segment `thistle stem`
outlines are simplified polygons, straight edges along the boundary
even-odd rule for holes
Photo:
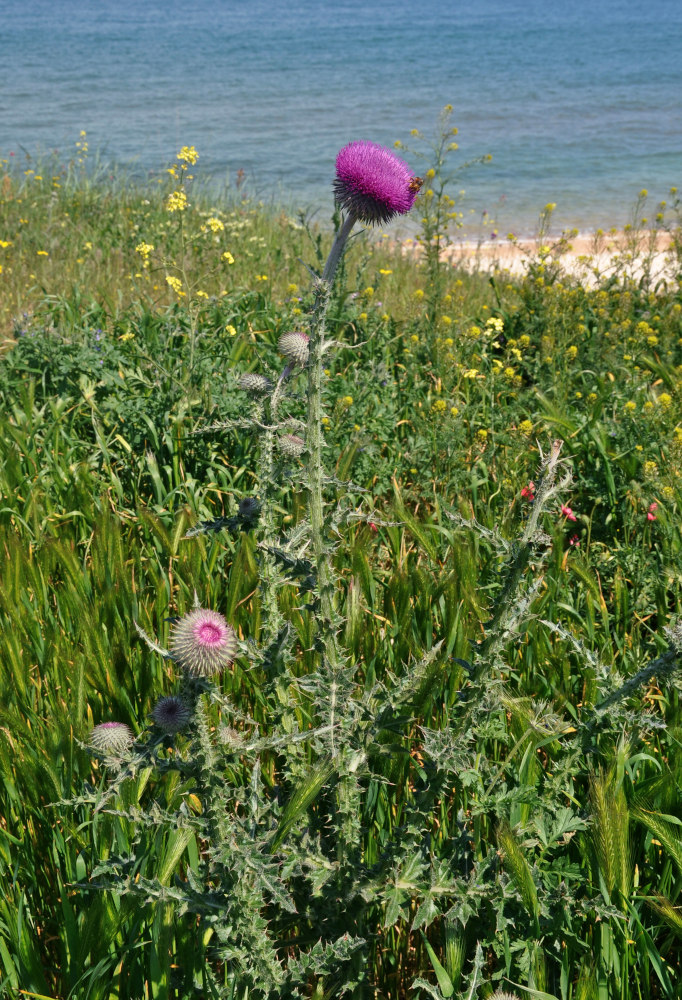
[[[342,656],[337,642],[334,599],[335,579],[331,563],[330,550],[325,540],[323,487],[324,475],[322,456],[323,441],[322,430],[322,406],[323,358],[328,345],[325,339],[325,322],[334,278],[347,241],[357,217],[351,212],[340,227],[329,254],[322,276],[317,280],[310,332],[308,370],[306,439],[308,506],[312,547],[319,595],[324,652],[332,675],[341,664]],[[335,706],[331,706],[332,726]],[[332,746],[335,735],[332,729]]]

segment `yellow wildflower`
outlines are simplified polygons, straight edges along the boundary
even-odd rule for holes
[[[672,398],[670,394],[663,392],[658,397],[658,403],[664,408],[668,408],[672,403]]]
[[[416,289],[413,294],[415,299],[421,300],[424,296],[424,291],[421,289]]]
[[[237,330],[236,332],[236,328],[231,324],[227,324],[225,328],[225,332],[231,337],[236,336]]]
[[[224,251],[221,256],[221,260],[222,260],[229,264],[234,264],[234,258],[232,254],[228,251]]]
[[[447,406],[446,402],[442,399],[438,399],[433,403],[432,407],[432,411],[436,413],[441,414],[445,413]]]
[[[393,273],[391,269],[383,269],[383,268],[378,271],[382,275],[389,275]]]
[[[207,226],[213,233],[217,233],[223,231],[225,227],[222,221],[216,217],[209,217],[206,221],[206,225],[201,228],[205,230]]]
[[[519,423],[518,427],[518,431],[525,436],[529,436],[533,430],[533,423],[529,419],[525,419]]]
[[[187,197],[184,191],[175,191],[170,194],[167,200],[166,207],[168,212],[184,211],[188,205]]]
[[[175,291],[178,296],[185,296],[186,294],[182,287],[182,282],[178,277],[174,276],[167,275],[166,280],[167,284]]]
[[[177,155],[177,159],[193,165],[198,161],[199,155],[194,146],[183,146]]]
[[[570,361],[576,358],[578,354],[578,348],[574,345],[570,345],[566,350],[566,356]]]

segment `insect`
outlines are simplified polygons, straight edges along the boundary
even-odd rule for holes
[[[420,190],[424,183],[424,179],[422,177],[415,176],[411,180],[408,186],[410,192],[416,193]]]

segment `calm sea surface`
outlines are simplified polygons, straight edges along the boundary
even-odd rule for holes
[[[319,207],[321,219],[329,216],[334,155],[349,139],[368,138],[391,145],[417,128],[432,136],[441,106],[452,103],[462,162],[490,152],[493,162],[467,170],[454,184],[467,192],[461,205],[473,230],[485,211],[502,233],[531,231],[540,209],[549,201],[558,202],[557,223],[588,228],[626,223],[639,190],[646,186],[653,201],[666,198],[671,185],[682,187],[682,0],[445,0],[432,4],[409,0],[111,0],[0,0],[0,157],[58,149],[68,155],[83,128],[92,150],[142,173],[163,168],[182,144],[194,144],[201,154],[197,172],[221,182],[244,169],[253,194],[294,207]],[[417,172],[424,163],[408,156]]]

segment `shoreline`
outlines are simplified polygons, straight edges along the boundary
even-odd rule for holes
[[[443,250],[441,258],[468,272],[501,273],[516,277],[525,273],[530,260],[548,267],[558,267],[570,275],[590,285],[609,275],[623,275],[637,280],[646,274],[654,280],[672,281],[682,268],[680,236],[664,230],[625,230],[603,232],[579,232],[574,235],[549,236],[508,240],[468,240],[454,241]],[[415,238],[409,237],[398,242],[404,252],[420,256],[424,250]]]

